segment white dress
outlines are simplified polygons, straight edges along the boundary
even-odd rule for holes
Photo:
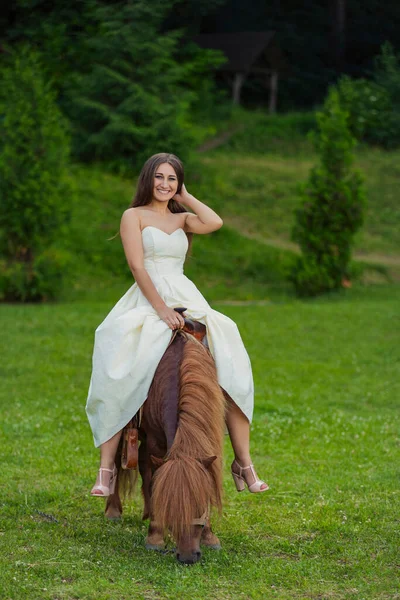
[[[161,319],[135,282],[112,309],[96,330],[92,364],[92,372],[88,394],[86,410],[94,438],[95,446],[102,444],[125,426],[145,401],[156,369],[171,339],[171,329]],[[189,242],[182,227],[169,234],[153,226],[146,226],[142,232],[144,255],[144,265],[161,297],[170,308],[185,307],[187,316],[206,324],[209,347],[215,361],[219,384],[231,397],[250,421],[252,417],[254,392],[251,365],[236,324],[226,316],[212,309],[192,281],[183,274],[183,266]]]

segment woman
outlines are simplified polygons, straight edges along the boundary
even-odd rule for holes
[[[188,247],[188,238],[194,233],[205,234],[219,229],[223,223],[220,217],[211,209],[188,193],[183,182],[184,176],[182,163],[174,154],[161,153],[153,156],[145,163],[138,181],[137,191],[130,208],[123,213],[120,231],[126,258],[136,282],[119,301],[96,330],[93,357],[93,367],[86,408],[96,447],[100,445],[100,469],[91,495],[105,497],[113,492],[116,472],[114,461],[122,430],[145,401],[156,369],[169,343],[172,330],[182,327],[184,320],[174,307],[187,307],[186,313],[190,318],[199,320],[206,325],[209,347],[215,361],[219,383],[232,399],[228,408],[226,421],[235,456],[231,469],[238,491],[243,490],[246,484],[250,492],[265,492],[269,486],[258,478],[251,461],[249,445],[249,432],[253,409],[253,382],[250,362],[236,325],[232,320],[211,308],[194,284],[183,273],[183,265]]]

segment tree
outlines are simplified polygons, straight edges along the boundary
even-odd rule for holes
[[[195,99],[195,93],[186,84],[188,74],[193,74],[193,61],[189,64],[179,61],[178,52],[179,32],[162,33],[162,23],[170,8],[170,3],[165,0],[155,0],[150,3],[142,1],[118,3],[114,6],[101,5],[93,12],[96,21],[95,34],[86,43],[94,59],[89,71],[76,78],[76,84],[69,94],[71,101],[66,110],[74,125],[75,151],[83,161],[96,158],[129,170],[143,162],[150,154],[164,150],[174,152],[184,158],[197,141],[196,136],[198,129],[192,127],[190,108]]]
[[[68,158],[69,144],[65,122],[57,106],[55,95],[49,83],[44,80],[38,56],[25,50],[13,56],[11,64],[1,72],[0,99],[0,253],[0,300],[38,300],[56,296],[61,283],[66,257],[50,245],[60,233],[68,220],[71,198],[65,175]]]
[[[336,89],[332,89],[321,112],[317,113],[318,131],[316,145],[320,158],[320,165],[312,169],[309,179],[302,191],[304,201],[302,207],[296,211],[296,220],[292,233],[292,239],[299,244],[302,252],[295,265],[291,277],[298,294],[304,296],[314,296],[332,290],[340,288],[345,280],[349,278],[349,266],[354,235],[363,223],[364,193],[361,174],[352,167],[355,141],[349,130],[347,123],[348,114],[341,109],[339,95]]]

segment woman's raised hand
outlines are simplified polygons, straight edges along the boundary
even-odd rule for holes
[[[166,306],[161,309],[157,311],[160,318],[173,330],[183,328],[185,323],[184,318],[177,312],[173,309]]]
[[[187,190],[185,185],[183,182],[180,193],[175,194],[174,199],[178,202],[186,205],[191,196]]]

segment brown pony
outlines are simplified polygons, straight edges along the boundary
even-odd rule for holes
[[[140,428],[139,469],[141,476],[144,501],[143,519],[151,518],[145,548],[159,550],[165,549],[164,533],[169,530],[176,542],[176,557],[181,563],[192,564],[201,558],[200,543],[215,549],[220,548],[219,540],[212,532],[209,520],[209,510],[212,505],[221,511],[223,438],[225,427],[225,396],[218,383],[215,365],[207,346],[206,337],[203,342],[198,341],[203,335],[197,335],[199,328],[206,329],[201,323],[186,320],[186,331],[192,329],[197,338],[183,331],[176,332],[157,368],[147,399],[144,403]],[[121,447],[116,459],[120,484],[113,495],[108,498],[105,515],[111,519],[121,517],[122,507],[118,488],[126,492],[128,478],[132,483],[136,473],[124,471],[120,468]]]

